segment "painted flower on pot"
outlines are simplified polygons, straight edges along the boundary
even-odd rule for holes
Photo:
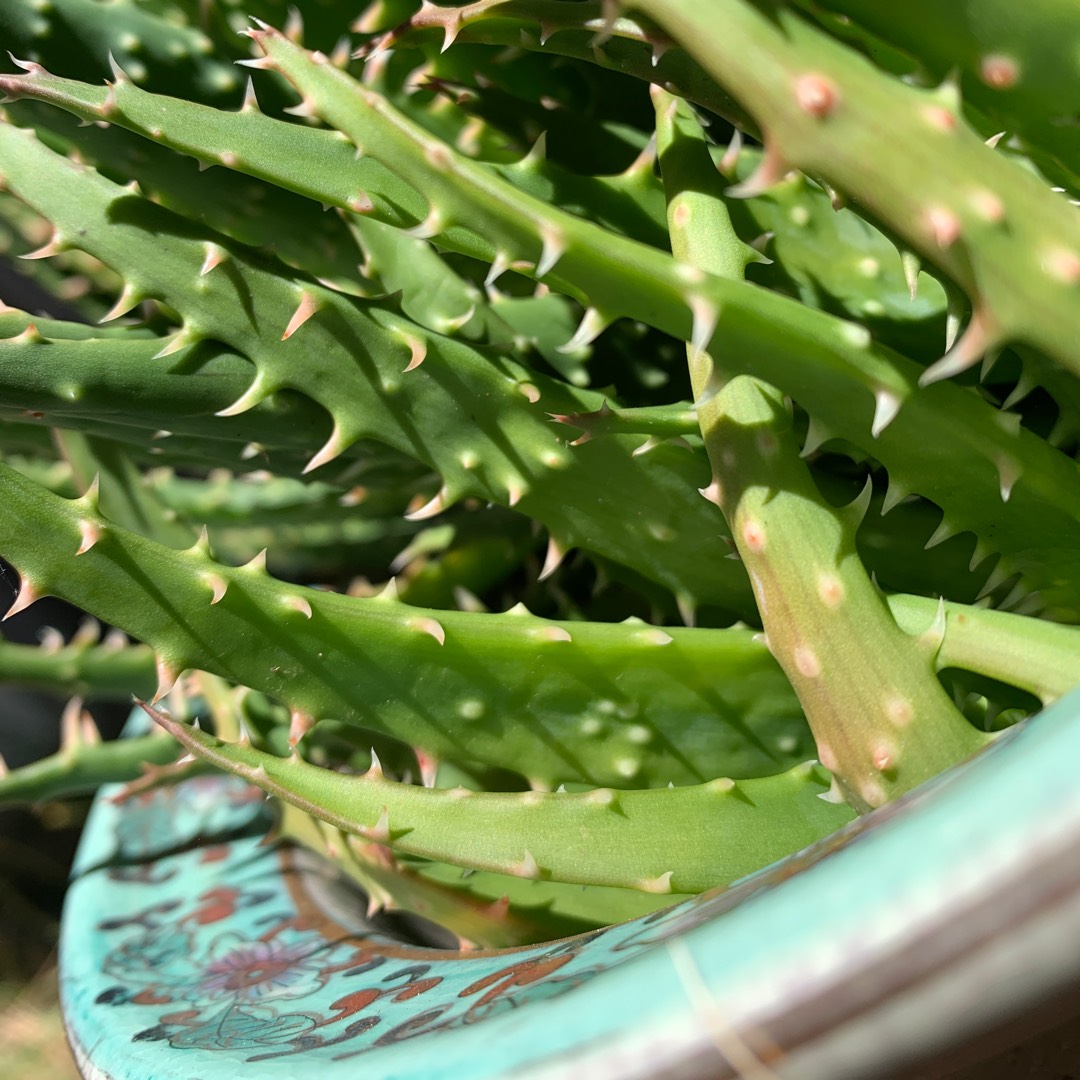
[[[279,939],[246,941],[238,935],[228,935],[216,940],[202,969],[202,978],[192,987],[191,998],[208,1001],[226,999],[241,1002],[306,996],[323,983],[324,942],[307,939],[288,943]]]

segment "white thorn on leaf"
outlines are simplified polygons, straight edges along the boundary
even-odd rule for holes
[[[267,570],[267,549],[263,548],[246,563],[241,565],[239,569],[249,572],[266,574]]]
[[[130,283],[125,283],[118,298],[110,310],[98,320],[99,325],[112,321],[126,314],[139,304],[144,297],[142,293]]]
[[[884,388],[880,388],[874,392],[875,404],[874,416],[871,427],[871,436],[876,439],[895,418],[901,408],[902,400],[898,394],[891,390]]]
[[[194,344],[200,340],[200,336],[185,327],[169,338],[164,346],[150,358],[154,360],[162,359]]]
[[[989,597],[997,588],[1011,577],[1013,572],[1005,563],[1005,559],[999,559],[976,598],[977,601]]]
[[[994,342],[996,336],[993,332],[990,319],[983,309],[976,308],[968,325],[961,336],[942,358],[926,369],[920,377],[918,385],[925,387],[937,381],[957,375],[977,363]]]
[[[590,307],[586,310],[576,331],[568,341],[556,350],[562,353],[571,354],[587,346],[598,337],[611,321],[598,310]]]
[[[1019,463],[1009,457],[1001,457],[997,465],[999,477],[999,490],[1003,503],[1008,501],[1017,480],[1021,477],[1023,470]]]
[[[392,839],[388,818],[388,807],[384,805],[374,826],[361,827],[360,831],[365,838],[375,843],[384,844],[390,843]]]
[[[668,871],[654,878],[643,879],[637,882],[635,886],[638,890],[649,893],[658,894],[668,894],[672,892],[671,880],[673,875],[673,871]]]
[[[900,255],[903,274],[908,287],[910,299],[914,301],[917,295],[921,261],[917,254],[909,250],[901,250]]]
[[[379,757],[373,746],[370,751],[370,762],[369,767],[363,775],[365,779],[382,779],[385,774]]]
[[[445,485],[426,503],[417,509],[404,515],[406,520],[413,521],[425,520],[438,514],[448,507],[449,493]]]
[[[347,438],[337,424],[326,442],[304,467],[303,474],[307,474],[337,458],[351,445],[351,441]]]
[[[835,777],[832,776],[829,791],[819,793],[817,797],[826,802],[834,804],[844,804],[847,800]]]
[[[131,83],[130,77],[119,64],[116,60],[111,50],[108,53],[108,63],[115,83]]]
[[[523,857],[520,863],[513,867],[509,868],[509,872],[515,876],[530,879],[538,879],[541,875],[541,870],[536,860],[529,850],[525,849]]]
[[[60,752],[75,752],[82,742],[80,720],[83,704],[82,699],[78,697],[72,697],[65,705],[62,711],[60,721]]]
[[[690,343],[694,357],[706,351],[716,330],[720,312],[718,305],[711,299],[701,296],[691,296],[688,302],[692,315],[692,327]]]
[[[565,238],[560,231],[545,226],[541,228],[542,248],[541,255],[536,265],[535,274],[538,278],[543,278],[553,269],[566,250]]]
[[[211,586],[212,594],[211,605],[215,605],[221,601],[225,595],[228,587],[228,583],[222,575],[213,572],[205,575],[203,579],[207,585]]]
[[[924,544],[924,550],[928,550],[934,547],[955,535],[957,531],[944,517],[933,533]]]
[[[403,335],[405,344],[410,348],[410,360],[402,372],[405,373],[415,370],[425,360],[427,353],[427,345],[419,338],[410,334]]]
[[[504,252],[498,251],[495,256],[484,279],[484,287],[491,287],[510,268],[511,262],[510,257]]]
[[[426,634],[435,639],[440,646],[444,645],[446,637],[444,628],[440,622],[434,618],[430,617],[418,617],[410,620],[409,625],[415,630]]]
[[[800,458],[805,459],[812,455],[823,445],[831,439],[832,435],[815,415],[811,414],[809,418],[807,432],[802,450],[800,452]]]
[[[84,519],[79,521],[80,537],[80,545],[75,554],[80,555],[84,554],[93,548],[101,539],[104,532],[98,523]]]
[[[293,594],[286,597],[284,601],[285,606],[301,614],[307,619],[313,618],[313,610],[309,601],[302,596]]]
[[[871,501],[873,489],[873,482],[871,477],[867,476],[859,495],[848,504],[845,509],[857,526],[862,522],[866,515]]]
[[[549,537],[544,563],[537,581],[545,581],[553,574],[566,556],[568,549],[553,535]]]
[[[316,721],[313,716],[298,709],[291,709],[290,714],[290,721],[288,737],[288,742],[291,747],[295,748],[303,737],[314,727]]]
[[[789,167],[771,141],[766,141],[765,151],[753,173],[746,179],[728,188],[725,194],[734,198],[751,198],[763,193],[781,181],[789,171]]]
[[[212,242],[208,242],[204,245],[205,255],[199,271],[199,276],[204,276],[223,263],[228,257],[228,252],[218,244]]]
[[[704,498],[718,507],[722,509],[722,501],[723,491],[721,483],[719,479],[714,477],[707,487],[698,489],[698,493]]]
[[[694,628],[696,620],[696,603],[693,597],[686,593],[682,592],[678,592],[675,597],[677,608],[685,626]]]

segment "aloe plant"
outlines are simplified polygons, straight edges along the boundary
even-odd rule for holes
[[[13,615],[45,595],[61,596],[116,631],[0,648],[1,676],[79,696],[144,697],[158,733],[102,744],[75,700],[59,755],[0,777],[0,798],[40,802],[122,781],[140,788],[219,768],[258,784],[281,803],[281,834],[331,852],[379,905],[421,908],[476,944],[509,945],[614,921],[756,872],[955,765],[1080,682],[1080,391],[1077,148],[1066,124],[1066,34],[1048,41],[1041,8],[999,19],[995,0],[944,21],[962,72],[933,86],[941,45],[917,19],[855,3],[485,0],[457,7],[401,2],[307,4],[308,27],[273,0],[243,6],[55,0],[0,11],[11,62],[1,75],[0,220],[8,253],[81,323],[5,307],[0,317],[0,551],[21,578]]]

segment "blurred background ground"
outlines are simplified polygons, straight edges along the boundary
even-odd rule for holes
[[[74,1080],[78,1077],[63,1031],[57,996],[56,954],[60,916],[72,860],[88,801],[67,804],[53,804],[35,809],[17,807],[0,809],[0,1064],[0,1076],[14,1080]],[[53,752],[58,746],[60,698],[6,686],[0,688],[0,754],[14,768]],[[70,637],[82,617],[60,601],[46,600],[2,625],[6,639],[35,644],[42,625],[54,625]],[[107,731],[115,731],[127,709],[122,706],[96,710],[96,718]],[[11,573],[5,569],[7,581],[0,581],[0,611],[6,610],[13,596]]]
[[[58,1004],[55,966],[50,962],[28,983],[0,983],[0,1047],[3,1051],[5,1075],[22,1080],[78,1080],[79,1076],[65,1038]]]

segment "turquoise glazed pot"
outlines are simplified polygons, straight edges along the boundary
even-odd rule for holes
[[[833,837],[726,890],[715,891],[643,918],[577,937],[515,950],[463,953],[441,948],[402,919],[363,917],[364,899],[325,862],[291,846],[262,843],[272,818],[262,794],[231,777],[205,777],[117,802],[100,794],[82,842],[64,917],[61,958],[61,996],[71,1042],[84,1076],[114,1080],[320,1077],[417,1078],[700,1076],[840,1080],[896,1074],[1027,1014],[1080,983],[1080,694],[1074,693],[1000,741],[980,757]]]

